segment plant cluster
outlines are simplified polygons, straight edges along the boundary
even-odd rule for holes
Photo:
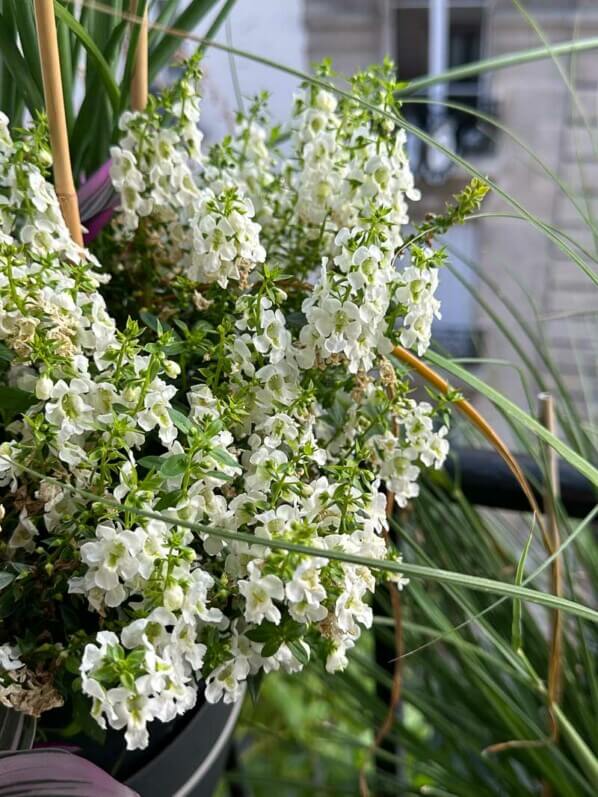
[[[35,716],[77,693],[91,698],[93,716],[101,726],[124,730],[128,747],[146,747],[151,720],[169,721],[194,705],[201,684],[207,701],[236,701],[248,679],[273,670],[300,671],[312,655],[321,656],[329,673],[346,667],[348,651],[373,619],[368,597],[375,589],[375,575],[359,563],[329,560],[329,551],[389,561],[400,558],[387,541],[387,492],[402,506],[417,495],[421,469],[441,467],[449,451],[443,406],[414,399],[410,382],[387,358],[398,343],[424,353],[439,306],[434,294],[442,254],[404,235],[408,199],[418,199],[405,153],[405,133],[387,118],[396,111],[392,63],[354,77],[353,94],[384,112],[380,116],[334,91],[307,84],[296,99],[289,142],[266,124],[263,98],[258,98],[235,132],[204,154],[199,130],[199,65],[192,58],[177,85],[151,100],[146,111],[122,115],[120,144],[112,149],[112,178],[121,206],[93,255],[71,242],[46,173],[49,161],[43,128],[9,135],[7,118],[0,120],[0,332],[5,429],[0,462],[3,498],[0,701]],[[268,546],[269,540],[308,546],[310,554]]]

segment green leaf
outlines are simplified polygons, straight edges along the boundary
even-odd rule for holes
[[[175,506],[181,498],[181,490],[176,490],[169,493],[164,494],[160,499],[156,505],[156,509],[159,511]]]
[[[58,0],[54,0],[54,5],[56,17],[65,23],[79,40],[87,52],[89,59],[94,62],[100,75],[114,112],[118,114],[120,99],[120,93],[117,85],[114,79],[111,68],[99,48],[82,25],[79,22]]]
[[[205,41],[200,46],[199,51],[203,53],[209,41],[213,39],[228,15],[235,4],[237,0],[226,0],[218,13],[204,37]]]
[[[272,639],[266,642],[262,647],[260,655],[264,657],[268,657],[273,656],[277,653],[282,643],[282,640],[278,638],[279,639]]]
[[[21,49],[32,79],[41,95],[42,91],[42,80],[34,13],[33,10],[33,4],[28,2],[22,2],[22,0],[10,0],[8,4],[11,8],[18,32]]]
[[[151,455],[140,458],[136,463],[149,470],[155,469],[159,471],[164,461],[164,458],[159,456],[154,455]]]
[[[224,449],[220,447],[217,447],[211,450],[211,456],[222,464],[239,469],[239,463]]]
[[[205,476],[218,479],[224,481],[229,482],[234,481],[234,477],[231,476],[222,472],[210,470],[205,473]]]
[[[454,584],[468,589],[500,595],[511,598],[517,598],[552,609],[557,609],[598,624],[598,612],[586,605],[538,590],[521,587],[511,583],[402,561],[398,562],[359,556],[339,550],[328,550],[291,542],[278,538],[265,540],[251,534],[179,519],[177,525],[221,539],[261,546],[268,548],[295,552],[364,566],[375,571],[391,572],[444,584]],[[123,506],[115,500],[86,491],[57,479],[50,478],[34,469],[17,462],[20,470],[60,486],[66,491],[87,498],[91,501],[121,510]],[[173,519],[167,515],[133,506],[126,506],[127,511],[144,518],[154,519],[170,523]]]
[[[174,21],[170,27],[176,30],[194,31],[202,19],[216,4],[217,0],[191,0],[185,9]],[[163,67],[167,66],[170,60],[180,46],[180,39],[176,36],[166,34],[149,54],[149,76],[151,81]]]
[[[103,140],[105,136],[100,137],[96,136],[99,115],[106,120],[103,107],[108,107],[106,95],[102,87],[102,77],[96,69],[92,74],[87,76],[85,96],[81,104],[70,140],[74,176],[78,176],[81,171],[89,173],[107,159],[108,152]],[[102,49],[106,60],[116,68],[115,57],[118,53],[124,34],[127,29],[127,23],[123,20],[113,31],[111,37]],[[106,134],[110,135],[110,131],[106,130]]]
[[[457,377],[493,402],[500,409],[512,420],[523,426],[542,439],[595,485],[598,486],[598,469],[550,432],[540,423],[496,390],[451,360],[433,351],[427,351],[426,359]]]
[[[0,590],[5,588],[16,578],[15,574],[5,571],[0,571]]]
[[[512,637],[512,647],[516,652],[522,648],[523,633],[522,628],[522,605],[520,599],[514,599],[513,604]],[[525,572],[525,565],[531,544],[534,537],[534,525],[532,524],[527,540],[518,563],[515,578],[515,584],[520,587],[523,583]]]
[[[170,417],[177,429],[187,435],[191,434],[194,430],[194,426],[187,416],[178,410],[171,408],[168,411]]]
[[[286,644],[287,644],[293,655],[299,662],[305,666],[309,663],[309,656],[303,644],[297,640],[287,640]]]
[[[399,98],[424,90],[433,85],[440,83],[462,80],[488,72],[515,66],[546,58],[598,49],[598,37],[592,37],[541,47],[533,48],[489,58],[458,66],[437,74],[420,78],[410,82],[402,89],[396,93]]]
[[[162,464],[160,470],[161,475],[167,478],[172,478],[183,474],[187,468],[188,458],[186,454],[176,454],[174,455],[162,460]]]
[[[252,641],[259,643],[263,643],[279,637],[280,632],[277,626],[269,622],[265,622],[260,625],[245,632],[245,635]]]
[[[17,48],[9,33],[10,27],[5,15],[0,14],[0,51],[7,69],[11,72],[12,79],[21,90],[25,102],[30,112],[34,114],[44,108],[43,95],[37,86],[26,61]]]
[[[24,413],[31,406],[37,402],[37,398],[33,394],[14,387],[4,386],[0,388],[0,410],[4,423],[8,423],[18,415]]]

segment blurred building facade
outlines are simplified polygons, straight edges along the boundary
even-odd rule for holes
[[[522,139],[542,163],[574,194],[577,210],[555,180],[506,133],[459,111],[449,110],[449,142],[482,173],[489,176],[533,214],[560,229],[595,257],[598,225],[583,220],[584,215],[594,222],[598,208],[598,150],[592,136],[598,121],[598,50],[554,60],[549,58],[449,84],[445,100],[497,117],[499,123]],[[448,239],[453,266],[462,279],[443,273],[443,319],[436,327],[437,337],[458,356],[475,351],[479,357],[518,364],[520,360],[509,342],[489,316],[488,307],[510,333],[516,335],[532,365],[552,384],[541,352],[525,336],[501,299],[502,295],[545,341],[560,376],[570,389],[579,410],[594,422],[598,401],[598,310],[590,279],[547,237],[523,221],[496,217],[477,220],[454,232]],[[435,69],[430,15],[437,13],[438,0],[304,0],[309,62],[330,56],[338,70],[348,75],[388,54],[398,63],[399,77],[409,80]],[[598,35],[598,3],[555,0],[522,3],[531,20],[509,0],[445,0],[447,67],[542,45],[542,36],[553,43]],[[444,175],[427,168],[427,155],[415,146],[412,159],[418,169],[423,198],[413,216],[439,210],[468,177],[456,167]],[[498,363],[483,366],[480,376],[524,406],[527,402],[518,369]],[[405,105],[405,114],[433,134],[436,122],[428,104]],[[490,194],[483,211],[512,214],[517,212],[498,196]],[[478,292],[486,309],[472,296],[468,286]]]
[[[485,380],[524,407],[539,385],[530,382],[527,395],[520,374],[521,358],[499,327],[516,336],[528,364],[523,369],[529,378],[530,365],[552,385],[542,350],[526,336],[505,303],[544,341],[560,377],[570,389],[579,411],[596,425],[598,406],[598,314],[590,280],[559,248],[527,222],[503,216],[484,217],[452,231],[447,240],[453,274],[447,269],[441,276],[443,319],[435,324],[434,337],[456,356],[477,356],[487,361],[477,372]],[[542,45],[542,36],[554,43],[598,35],[598,4],[593,0],[520,0],[528,17],[509,0],[239,0],[219,39],[303,70],[329,56],[338,72],[349,75],[389,54],[398,65],[399,76],[408,81],[443,66],[441,62],[451,66]],[[432,98],[496,117],[503,130],[479,120],[475,115],[453,108],[440,115],[432,110],[444,107],[420,102],[403,105],[405,116],[449,145],[539,218],[563,231],[595,257],[595,237],[585,217],[598,218],[598,150],[586,128],[598,129],[598,50],[561,57],[558,63],[549,58],[492,72],[476,78],[453,82]],[[271,92],[275,122],[286,122],[298,80],[274,69],[212,50],[206,60],[206,132],[214,137],[230,129],[240,92],[245,98],[264,88]],[[411,158],[424,198],[411,209],[414,220],[439,209],[469,179],[467,174],[410,140]],[[486,214],[512,214],[517,212],[495,193],[488,198],[483,209]],[[505,131],[510,130],[534,152],[535,160]],[[577,210],[556,182],[561,180],[575,197]]]

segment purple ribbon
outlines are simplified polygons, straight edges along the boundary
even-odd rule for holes
[[[82,184],[77,193],[82,224],[89,230],[84,235],[84,242],[86,246],[93,241],[104,227],[109,223],[119,202],[119,197],[112,185],[110,174],[111,160],[108,160]]]

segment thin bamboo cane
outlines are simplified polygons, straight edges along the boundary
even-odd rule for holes
[[[78,203],[72,173],[64,104],[56,26],[54,14],[53,0],[35,0],[34,6],[45,102],[53,160],[54,182],[57,196],[65,222],[74,241],[82,246],[83,242]]]
[[[133,111],[143,111],[147,105],[148,95],[148,10],[146,5],[143,18],[140,24],[139,35],[137,41],[134,66],[131,87],[131,106]],[[130,0],[129,10],[131,14],[137,16],[137,0]]]

